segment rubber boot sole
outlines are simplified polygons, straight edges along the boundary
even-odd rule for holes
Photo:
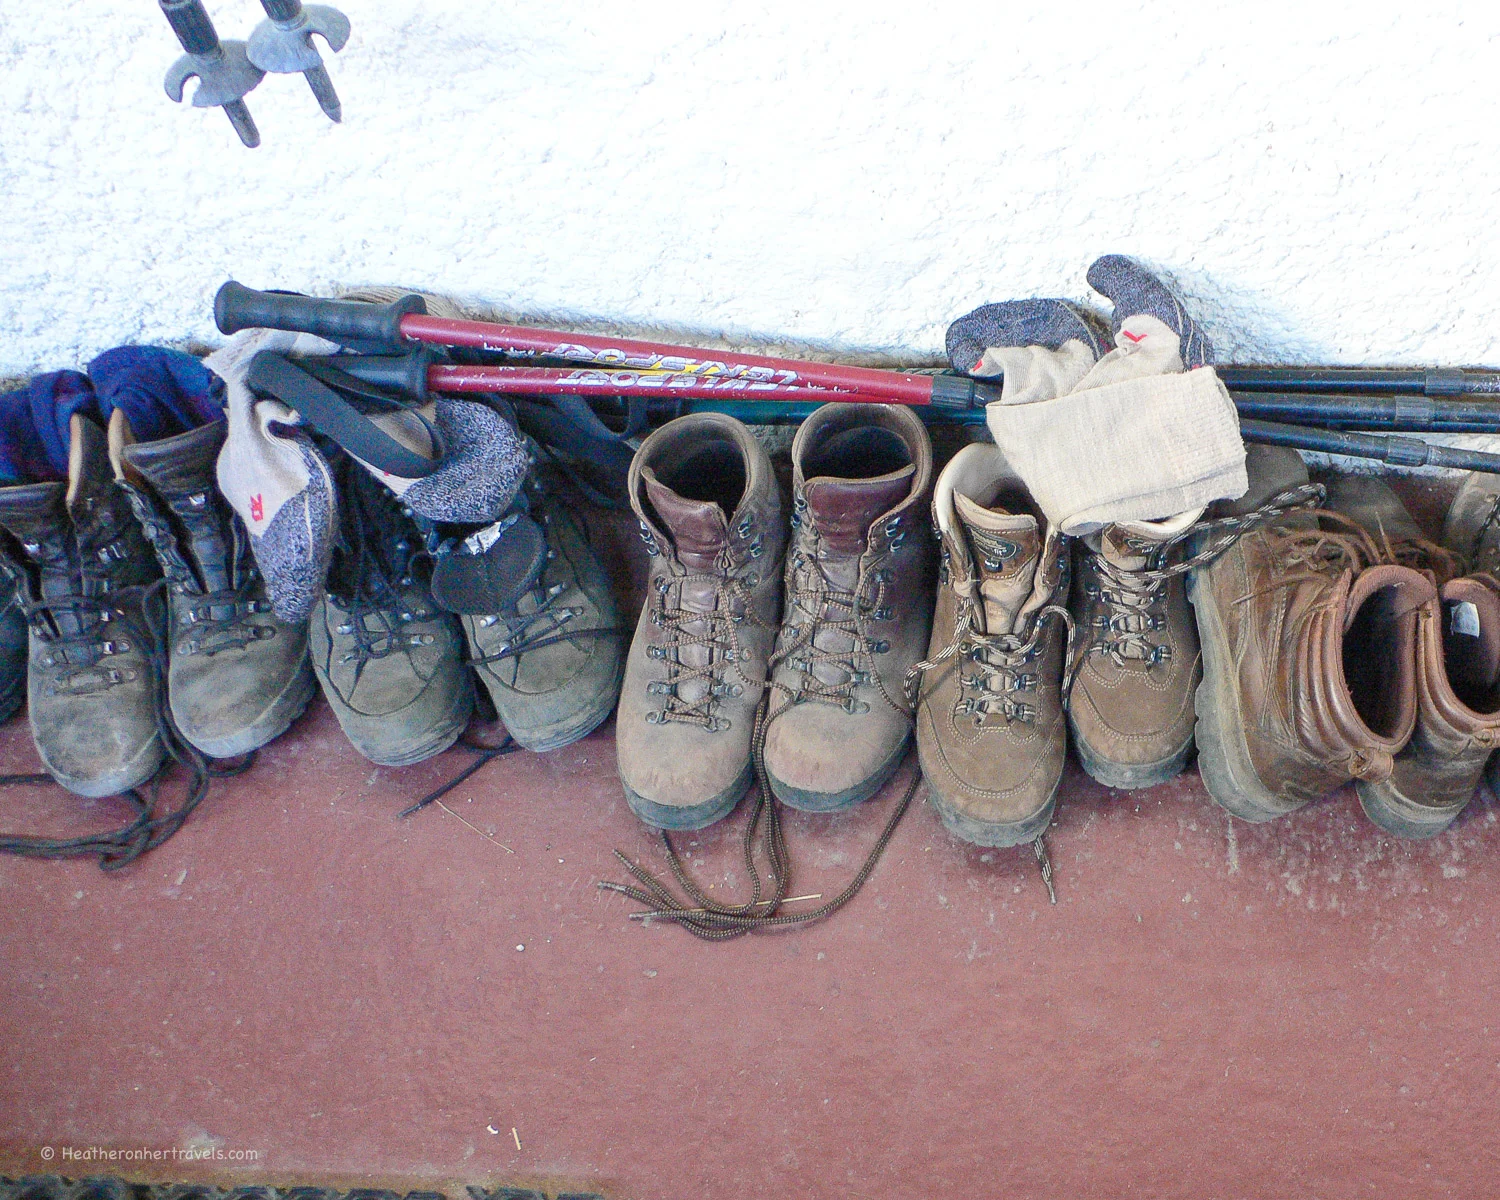
[[[1362,809],[1369,820],[1384,831],[1401,838],[1419,840],[1433,837],[1449,828],[1470,801],[1449,810],[1440,810],[1412,802],[1388,781],[1377,783],[1356,780],[1356,792]]]
[[[1019,822],[986,822],[970,817],[959,810],[929,783],[928,801],[937,812],[943,825],[955,836],[968,843],[989,848],[1005,848],[1031,843],[1048,828],[1055,811],[1061,780],[1060,776],[1042,808],[1035,814]]]
[[[644,823],[658,829],[691,831],[704,828],[727,816],[749,790],[754,777],[752,764],[748,762],[731,786],[713,797],[698,804],[685,806],[661,804],[640,795],[621,777],[621,783],[629,807]]]
[[[767,773],[773,795],[789,807],[809,813],[826,813],[846,810],[874,796],[894,773],[906,754],[910,738],[908,734],[875,772],[860,783],[838,792],[819,792],[795,787],[778,779],[768,766]]]
[[[1214,605],[1196,602],[1197,579],[1190,576],[1188,594],[1196,615],[1204,661],[1204,674],[1195,695],[1196,726],[1195,731],[1200,774],[1212,800],[1227,812],[1251,823],[1264,823],[1299,810],[1305,803],[1288,805],[1263,785],[1254,769],[1243,733],[1245,726],[1240,705],[1235,666],[1229,653],[1228,639]]]
[[[1151,763],[1137,764],[1122,764],[1101,759],[1094,755],[1073,729],[1072,741],[1081,765],[1090,777],[1105,786],[1113,789],[1131,791],[1149,788],[1173,779],[1183,771],[1194,746],[1191,736],[1181,749],[1169,757]]]

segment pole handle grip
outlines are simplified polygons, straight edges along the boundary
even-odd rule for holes
[[[160,0],[161,7],[184,50],[193,55],[211,54],[219,47],[219,39],[211,20],[201,0]]]
[[[310,297],[287,292],[257,291],[230,280],[218,290],[213,307],[218,330],[227,335],[248,328],[267,328],[309,333],[342,343],[353,341],[400,351],[407,348],[399,327],[405,314],[426,314],[425,300],[416,294],[407,295],[386,305]]]

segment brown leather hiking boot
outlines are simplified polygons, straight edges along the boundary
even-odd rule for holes
[[[785,614],[772,663],[772,687],[764,744],[765,765],[772,792],[787,805],[807,811],[837,811],[872,796],[883,785],[904,757],[912,723],[903,678],[926,650],[930,626],[933,555],[927,514],[932,478],[931,446],[923,424],[909,409],[896,405],[826,404],[801,424],[792,447],[794,506],[785,580]]]
[[[1472,472],[1462,484],[1446,516],[1442,537],[1443,545],[1461,557],[1474,577],[1488,583],[1493,579],[1500,579],[1500,475]],[[1484,608],[1478,604],[1482,631],[1474,660],[1477,667],[1472,676],[1464,671],[1464,688],[1482,683],[1484,666],[1488,664],[1491,655],[1488,627],[1483,625]],[[1487,779],[1492,790],[1500,789],[1500,756],[1493,755],[1488,760]],[[1486,711],[1480,694],[1471,691],[1467,706],[1476,711]],[[1465,630],[1459,636],[1468,636],[1472,626],[1466,615],[1461,620]],[[1448,610],[1456,617],[1456,610]]]
[[[1193,695],[1202,675],[1196,624],[1187,600],[1185,575],[1157,576],[1165,548],[1192,528],[1202,510],[1195,510],[1167,520],[1115,524],[1079,540],[1071,610],[1077,629],[1079,664],[1069,695],[1069,718],[1075,748],[1086,772],[1106,786],[1127,790],[1150,787],[1180,774],[1193,745]]]
[[[1295,450],[1250,446],[1247,459],[1251,490],[1228,513],[1245,516],[1260,508],[1260,525],[1249,527],[1216,560],[1192,573],[1189,594],[1197,614],[1205,675],[1196,695],[1198,760],[1204,782],[1216,804],[1248,821],[1265,821],[1296,811],[1349,780],[1379,781],[1391,777],[1395,757],[1410,739],[1417,717],[1416,629],[1419,611],[1436,596],[1430,576],[1391,562],[1384,549],[1350,521],[1295,508],[1268,518],[1270,501],[1307,482],[1306,469]]]
[[[1369,820],[1397,837],[1428,838],[1447,828],[1472,798],[1500,734],[1500,581],[1489,575],[1458,578],[1464,567],[1459,554],[1429,543],[1390,487],[1378,477],[1359,476],[1338,478],[1330,484],[1328,506],[1356,520],[1383,544],[1394,559],[1431,572],[1439,586],[1437,595],[1417,612],[1417,724],[1410,743],[1397,755],[1390,778],[1380,781],[1358,781],[1355,788]]]
[[[699,829],[730,813],[753,781],[752,738],[779,614],[785,528],[781,500],[769,458],[745,426],[727,415],[704,413],[677,418],[644,439],[630,469],[629,492],[650,560],[647,596],[628,655],[616,726],[618,768],[629,806],[648,824],[664,829]]]
[[[1060,602],[1067,594],[1069,558],[1063,538],[1040,515],[997,446],[979,442],[962,448],[939,475],[932,504],[941,540],[942,560],[928,661],[920,665],[921,681],[916,725],[919,755],[932,803],[947,828],[961,839],[984,846],[1011,846],[1034,840],[1050,823],[1067,751],[1062,695],[1067,615]]]

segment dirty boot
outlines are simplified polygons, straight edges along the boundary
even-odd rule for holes
[[[1071,610],[1077,630],[1078,666],[1069,696],[1069,718],[1075,749],[1086,772],[1107,787],[1129,790],[1153,786],[1180,774],[1193,745],[1193,694],[1202,675],[1197,630],[1187,598],[1185,575],[1164,573],[1164,551],[1191,529],[1202,510],[1193,510],[1171,519],[1114,524],[1079,539]]]
[[[121,410],[116,410],[109,424],[110,453],[117,480],[125,490],[168,582],[169,652],[168,699],[174,721],[184,737],[205,755],[222,758],[242,755],[278,737],[305,708],[316,690],[307,652],[307,624],[284,622],[274,617],[243,526],[216,489],[215,466],[226,433],[223,419],[171,437],[135,443]]]
[[[531,751],[548,751],[585,737],[608,718],[618,699],[624,654],[622,629],[608,579],[578,516],[534,478],[513,513],[454,542],[434,560],[433,594],[444,607],[460,614],[470,653],[470,661],[514,740]]]
[[[772,664],[772,687],[764,743],[765,768],[774,795],[791,807],[814,812],[838,811],[870,797],[885,783],[905,755],[911,728],[910,706],[903,689],[904,677],[926,650],[930,630],[934,558],[929,523],[932,453],[924,426],[909,409],[896,405],[830,404],[818,408],[799,428],[792,447],[794,501],[785,578],[785,612]]]
[[[1409,744],[1398,754],[1390,777],[1382,781],[1360,780],[1355,785],[1363,810],[1372,822],[1393,835],[1410,838],[1430,837],[1447,828],[1473,797],[1491,753],[1500,740],[1500,581],[1490,574],[1464,575],[1461,555],[1428,542],[1388,484],[1376,477],[1339,477],[1330,484],[1328,506],[1356,520],[1382,543],[1396,560],[1432,572],[1439,593],[1418,612],[1416,642],[1417,724]],[[1455,540],[1464,540],[1453,522]]]
[[[1067,753],[1062,690],[1066,641],[1069,556],[1063,539],[1041,516],[999,449],[990,443],[975,443],[961,449],[938,476],[932,504],[941,540],[941,563],[929,658],[918,667],[917,745],[931,803],[949,831],[977,845],[1004,847],[1032,841],[1045,831],[1052,815]]]
[[[1347,518],[1294,506],[1306,496],[1307,472],[1298,453],[1280,447],[1248,447],[1249,492],[1224,515],[1245,522],[1232,544],[1210,564],[1195,571],[1189,584],[1204,656],[1204,677],[1196,696],[1198,761],[1205,786],[1216,803],[1245,821],[1266,821],[1294,812],[1352,779],[1378,783],[1391,778],[1396,757],[1411,736],[1417,720],[1416,636],[1419,613],[1436,598],[1431,577],[1391,561],[1388,548]]]
[[[325,598],[315,606],[308,634],[314,672],[348,739],[364,757],[382,766],[405,766],[420,762],[450,747],[463,732],[473,707],[472,675],[464,665],[463,635],[455,618],[439,609],[428,588],[428,563],[419,532],[390,493],[365,469],[344,458],[337,468],[342,525]]]
[[[76,414],[69,424],[68,482],[40,482],[0,488],[0,525],[16,542],[5,551],[17,576],[29,624],[28,707],[33,736],[42,764],[58,783],[81,796],[101,797],[136,787],[154,776],[166,752],[157,728],[161,681],[155,659],[162,605],[148,590],[161,576],[124,495],[114,484],[104,429]]]
[[[1462,484],[1446,516],[1442,536],[1443,545],[1459,555],[1472,574],[1500,579],[1500,475],[1474,472]],[[1500,794],[1500,756],[1492,755],[1489,760],[1486,777],[1492,790]],[[1481,662],[1488,661],[1488,642],[1482,641]]]
[[[616,730],[619,771],[629,806],[646,823],[664,829],[699,829],[730,813],[752,782],[751,742],[779,614],[785,527],[779,491],[766,452],[743,425],[728,416],[706,413],[681,417],[662,426],[643,441],[630,470],[630,497],[650,559],[647,597],[627,657]]]
[[[20,707],[25,699],[27,686],[28,628],[21,595],[14,581],[0,573],[0,722],[9,719]],[[0,572],[6,569],[0,561]]]

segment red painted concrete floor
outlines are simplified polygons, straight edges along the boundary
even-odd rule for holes
[[[1071,767],[1051,841],[1059,904],[1050,906],[1029,851],[984,851],[953,840],[925,805],[915,805],[866,889],[845,911],[820,926],[708,946],[671,927],[639,928],[594,881],[620,878],[613,847],[664,870],[658,843],[629,813],[616,785],[609,728],[562,752],[498,759],[437,807],[399,823],[394,814],[466,761],[461,751],[401,772],[357,760],[321,701],[247,776],[224,782],[175,840],[115,876],[83,863],[0,862],[0,1171],[440,1188],[502,1183],[640,1199],[788,1196],[1476,1196],[1496,1193],[1500,1014],[1488,1011],[1500,982],[1500,822],[1487,792],[1445,836],[1402,844],[1367,825],[1347,791],[1271,827],[1232,822],[1207,801],[1195,775],[1135,796],[1103,790]],[[789,816],[797,894],[832,892],[855,869],[907,778],[904,771],[882,797],[843,817]],[[4,827],[74,831],[105,814],[48,788],[3,797]],[[684,843],[704,877],[740,884],[740,815]],[[67,1160],[65,1152],[94,1146],[117,1150],[216,1149],[212,1163]],[[0,729],[0,771],[33,763],[24,720]]]

